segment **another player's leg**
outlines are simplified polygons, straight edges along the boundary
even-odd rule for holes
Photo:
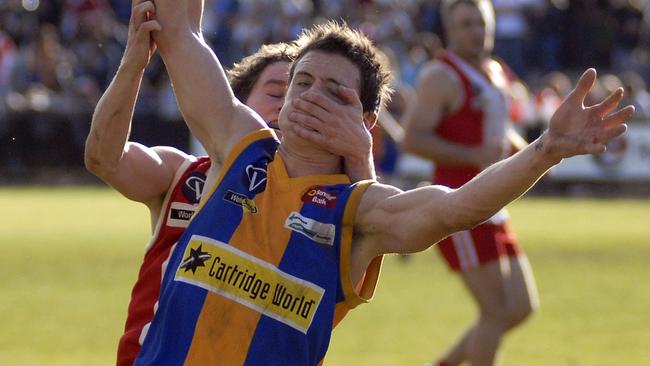
[[[457,365],[467,360],[471,365],[494,365],[497,357],[498,349],[502,336],[510,329],[525,320],[538,305],[538,299],[535,285],[527,258],[524,254],[514,257],[504,257],[500,260],[491,261],[479,267],[464,270],[460,275],[479,307],[479,316],[475,323],[467,329],[445,354],[439,363],[443,365]]]

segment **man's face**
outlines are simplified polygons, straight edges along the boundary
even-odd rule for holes
[[[479,55],[486,51],[490,52],[493,43],[491,40],[493,36],[487,31],[486,21],[482,12],[474,5],[462,3],[456,6],[450,14],[447,32],[451,44],[455,49],[464,54],[475,55]]]
[[[337,91],[339,84],[359,92],[360,80],[360,72],[357,66],[345,57],[337,54],[333,54],[320,51],[309,51],[296,64],[293,77],[290,83],[285,103],[280,113],[279,124],[285,138],[294,141],[302,140],[293,132],[294,125],[300,124],[292,119],[292,113],[298,113],[309,114],[293,104],[306,93],[317,93],[332,99],[337,102],[345,104],[344,99]]]
[[[264,121],[273,129],[278,129],[278,123],[279,113],[284,102],[285,96],[287,90],[289,63],[281,61],[268,65],[263,71],[253,86],[246,102],[248,106],[261,116]]]

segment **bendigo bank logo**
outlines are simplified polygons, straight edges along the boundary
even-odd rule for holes
[[[324,187],[318,186],[314,186],[309,188],[302,197],[303,202],[312,204],[326,208],[333,208],[336,204],[338,192],[334,191],[327,191]]]
[[[205,237],[194,235],[185,249],[184,258],[175,274],[175,281],[185,282],[226,297],[302,332],[306,334],[324,294],[324,289],[316,285],[286,273],[274,266],[224,243]]]

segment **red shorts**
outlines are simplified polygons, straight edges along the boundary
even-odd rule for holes
[[[507,222],[497,224],[486,222],[470,230],[458,232],[451,235],[443,240],[437,246],[450,267],[454,271],[463,271],[480,266],[491,261],[507,256],[514,257],[524,252],[518,244],[514,233]]]

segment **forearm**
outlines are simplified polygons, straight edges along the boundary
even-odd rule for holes
[[[264,122],[238,100],[233,94],[222,66],[216,56],[199,33],[185,32],[175,38],[172,47],[159,47],[173,86],[179,107],[188,126],[192,132],[202,144],[213,160],[222,160],[233,144],[250,131],[264,127]]]
[[[95,174],[100,175],[108,174],[116,170],[123,153],[124,148],[129,135],[131,122],[144,71],[131,69],[126,65],[121,65],[111,83],[99,101],[93,114],[91,128],[85,146],[85,162],[88,169]]]
[[[486,220],[509,203],[522,195],[536,183],[550,168],[560,162],[550,156],[545,146],[546,134],[543,134],[539,139],[516,154],[489,167],[463,186],[449,194],[448,198],[450,210],[455,215],[450,215],[448,225],[456,231],[470,228]]]

